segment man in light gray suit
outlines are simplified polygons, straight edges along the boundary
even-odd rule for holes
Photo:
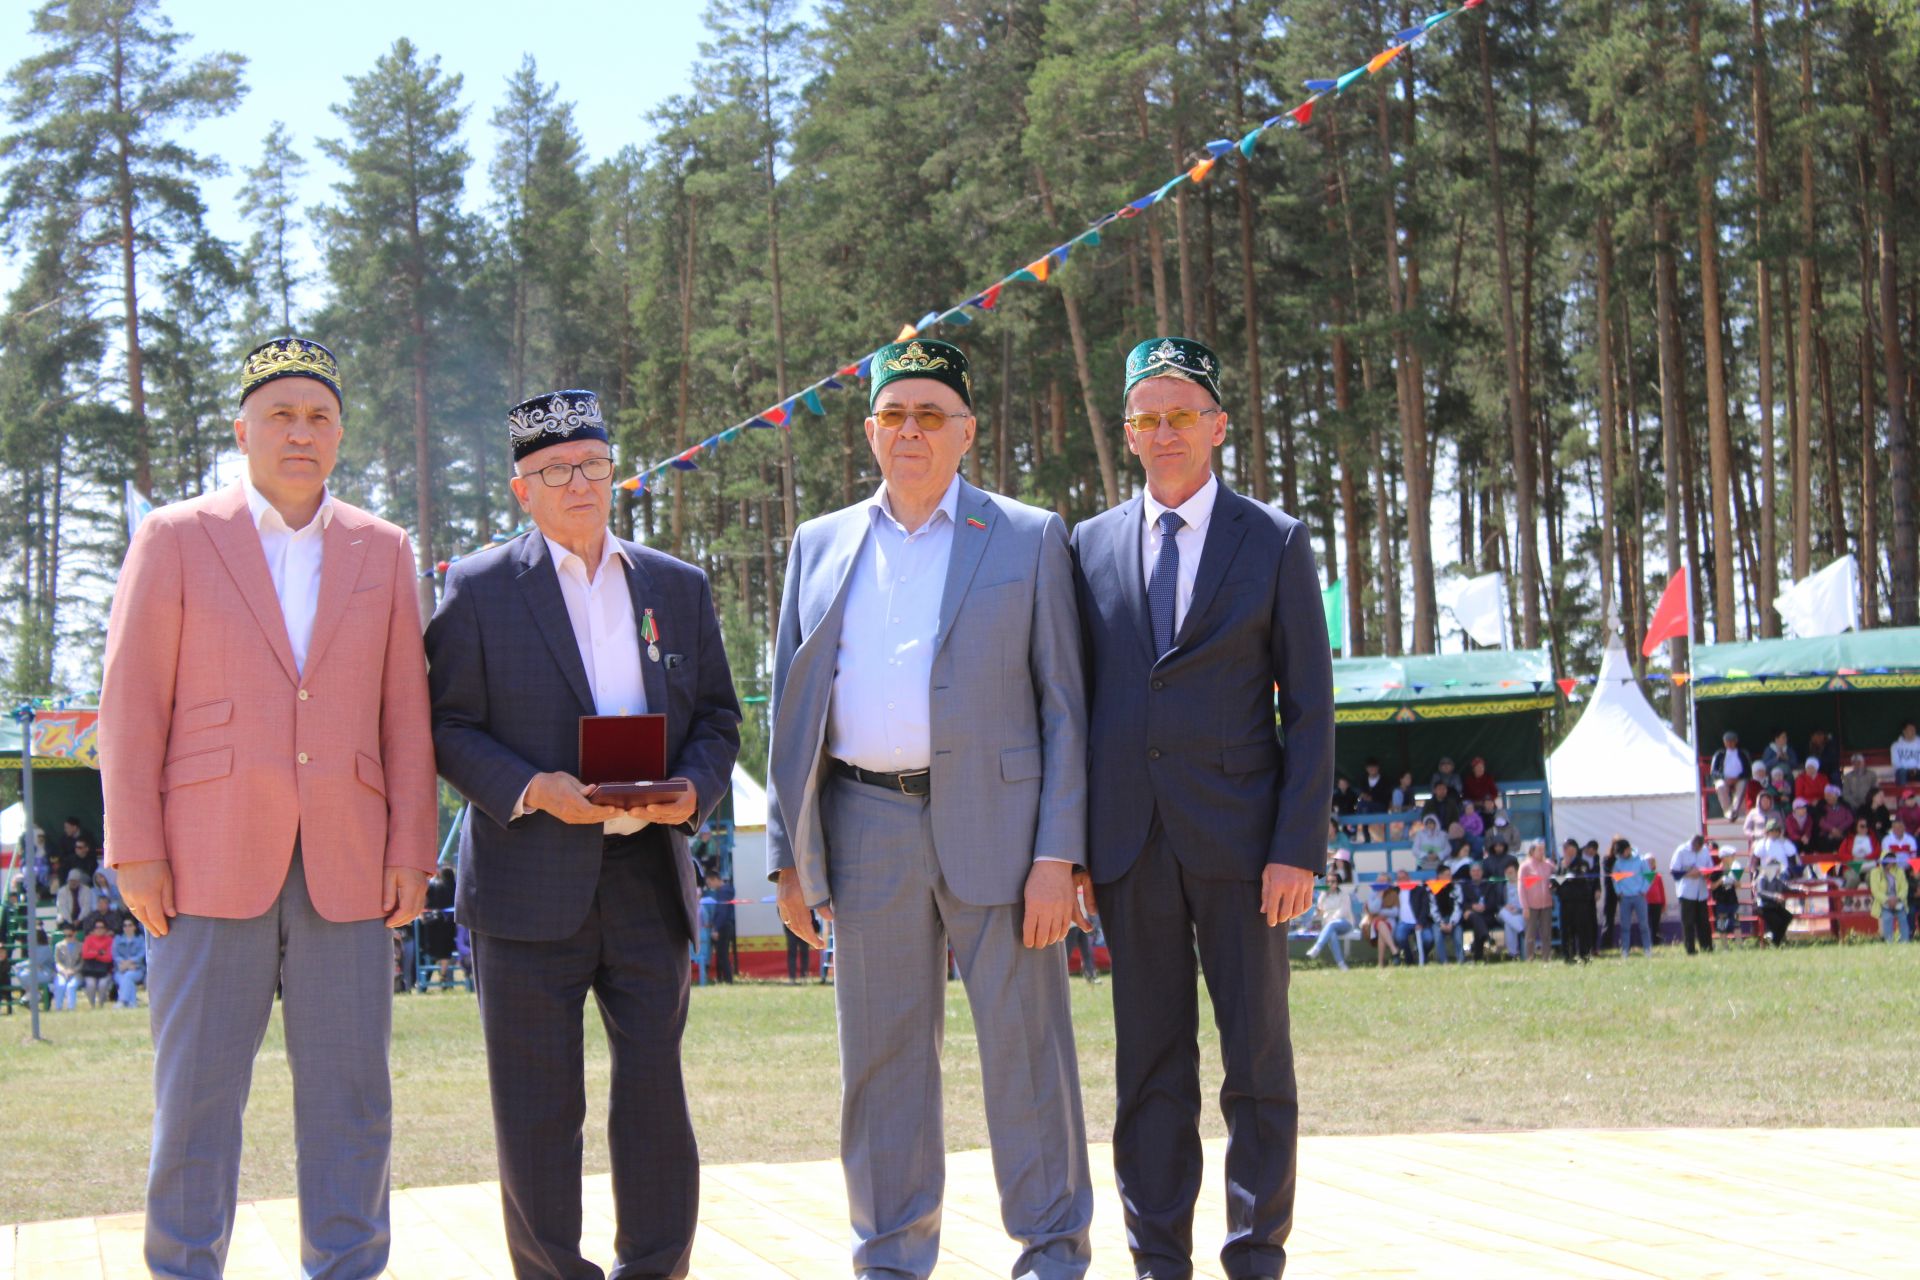
[[[874,499],[803,524],[794,537],[778,632],[769,777],[768,859],[784,923],[814,947],[822,944],[809,910],[833,922],[843,1097],[841,1146],[854,1232],[853,1270],[860,1278],[928,1277],[937,1260],[945,1161],[939,1059],[949,944],[974,1013],[1003,1224],[1022,1247],[1011,1274],[1041,1280],[1084,1275],[1090,1260],[1091,1190],[1062,938],[1078,913],[1073,872],[1084,864],[1086,760],[1082,659],[1066,533],[1059,517],[966,485],[957,470],[976,433],[965,356],[951,344],[925,340],[887,345],[873,356],[867,438],[886,482]]]

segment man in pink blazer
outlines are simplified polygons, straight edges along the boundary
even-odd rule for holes
[[[294,1098],[303,1275],[316,1280],[356,1280],[381,1274],[389,1252],[391,928],[417,916],[436,857],[437,797],[413,553],[404,530],[331,497],[326,485],[342,436],[339,367],[320,344],[283,337],[252,351],[243,367],[236,438],[247,466],[240,484],[156,510],[141,523],[118,579],[108,632],[99,729],[109,853],[126,904],[148,931],[156,1112],[147,1197],[146,1260],[155,1277],[219,1277],[235,1219],[242,1121],[254,1059],[279,989]]]

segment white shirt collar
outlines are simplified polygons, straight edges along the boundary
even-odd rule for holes
[[[937,516],[944,514],[951,525],[956,517],[960,478],[957,471],[944,493],[941,500],[922,528],[930,528]],[[908,530],[895,517],[887,491],[884,481],[869,502],[870,520],[876,513],[892,522],[901,532],[910,536],[921,530]]]
[[[595,567],[592,580],[598,582],[600,572],[611,560],[617,557],[630,566],[631,562],[619,540],[609,531],[604,535],[602,552],[599,562]],[[567,561],[571,560],[581,563],[583,573],[586,565],[579,556],[542,532],[543,537],[557,571],[564,567]]]
[[[1184,521],[1183,529],[1200,530],[1208,523],[1218,495],[1219,485],[1217,477],[1210,472],[1206,481],[1199,490],[1175,509]],[[1144,499],[1144,517],[1149,527],[1157,525],[1161,515],[1170,508],[1155,499],[1149,490]]]
[[[314,528],[316,523],[321,530],[330,525],[333,512],[333,506],[330,489],[323,485],[322,498],[314,520],[301,530],[292,530],[269,500],[253,485],[249,474],[244,469],[241,474],[241,482],[252,519],[258,532],[270,520],[275,529],[292,533],[303,533]]]

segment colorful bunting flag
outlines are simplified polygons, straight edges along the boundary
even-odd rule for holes
[[[1312,118],[1314,107],[1319,98],[1317,93],[1292,110],[1289,114],[1297,123],[1303,126],[1309,124]]]
[[[1197,184],[1202,183],[1216,162],[1215,158],[1211,157],[1196,163],[1188,172],[1189,179]]]
[[[1245,136],[1241,138],[1237,146],[1242,155],[1250,159],[1258,140],[1265,128],[1256,128],[1248,132]]]
[[[997,305],[1003,284],[997,283],[976,297],[974,303],[982,310],[991,310]]]
[[[1407,46],[1403,44],[1398,44],[1374,56],[1366,65],[1366,69],[1369,74],[1376,73],[1387,65],[1404,52]]]
[[[903,342],[908,341],[917,336],[918,331],[915,325],[904,324],[894,340],[896,342]]]

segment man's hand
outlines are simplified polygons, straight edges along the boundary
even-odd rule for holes
[[[796,936],[817,951],[825,948],[825,940],[814,922],[814,913],[805,901],[797,871],[792,868],[783,868],[777,874],[777,910],[782,921]],[[831,905],[823,905],[818,910],[819,917],[826,922],[834,919]]]
[[[163,937],[170,931],[169,919],[176,914],[170,863],[164,859],[118,864],[118,882],[123,901],[145,930],[154,937]]]
[[[1073,877],[1075,896],[1074,917],[1072,923],[1088,934],[1093,934],[1095,926],[1093,918],[1098,910],[1094,884],[1088,871],[1076,868]]]
[[[545,812],[568,824],[585,825],[600,824],[624,815],[626,811],[618,807],[596,804],[588,797],[586,787],[576,777],[564,772],[538,773],[528,784],[524,803],[528,810]]]
[[[627,812],[655,824],[671,827],[680,825],[688,821],[698,809],[698,798],[695,788],[685,778],[675,778],[668,781],[688,782],[686,789],[679,798],[653,802],[631,808]]]
[[[1035,861],[1024,886],[1023,941],[1027,947],[1037,949],[1051,946],[1063,940],[1076,913],[1074,867],[1069,863],[1054,861]]]
[[[1270,927],[1276,927],[1304,914],[1311,908],[1314,880],[1313,872],[1283,864],[1266,864],[1262,875],[1260,909]]]
[[[382,910],[387,913],[385,923],[389,928],[397,928],[410,923],[422,913],[429,878],[425,872],[413,868],[389,866],[384,869]]]

